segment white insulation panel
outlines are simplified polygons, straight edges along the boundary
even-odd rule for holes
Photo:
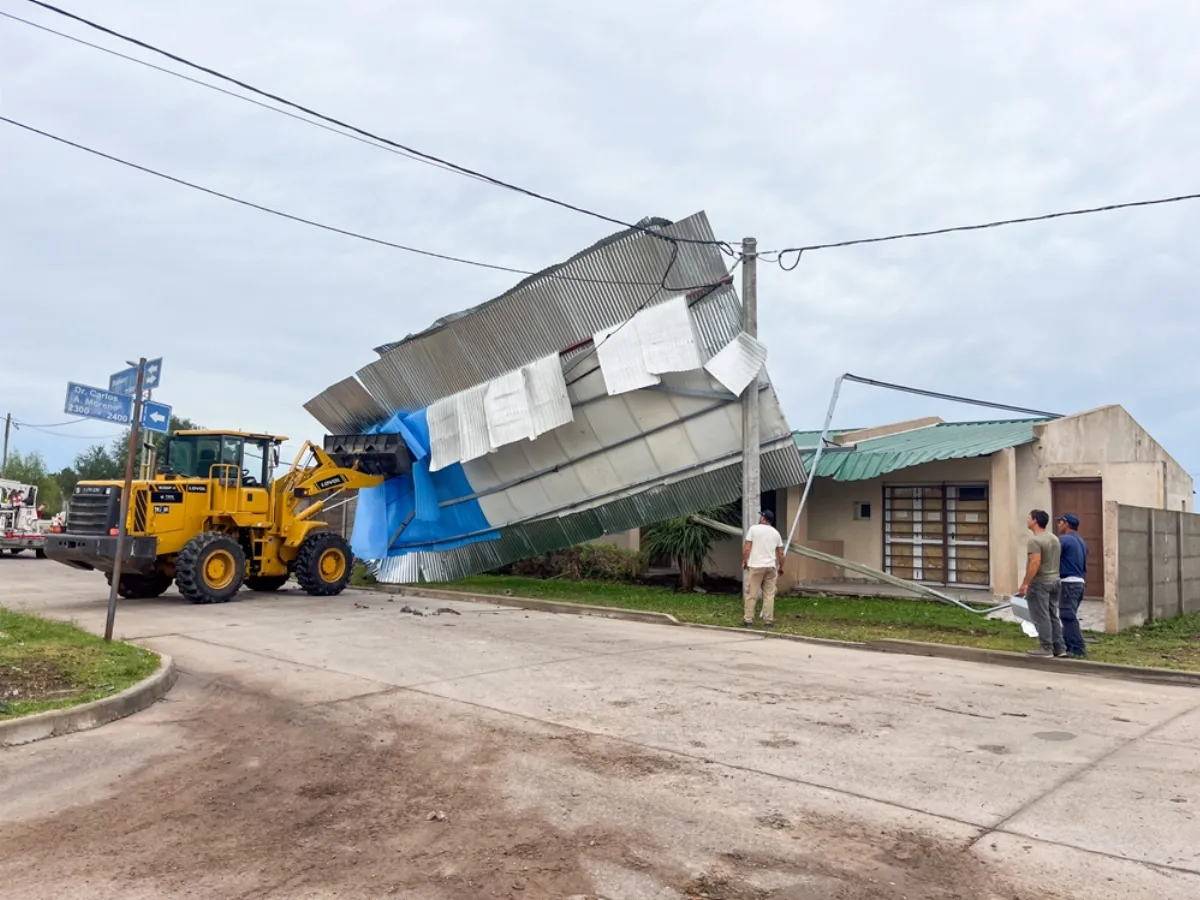
[[[672,299],[639,312],[634,320],[641,349],[644,369],[651,374],[688,371],[699,369],[703,362],[692,320],[685,297],[681,295]]]
[[[740,395],[757,376],[764,366],[767,356],[767,347],[753,337],[742,331],[703,366],[708,372],[733,394]]]
[[[571,403],[559,354],[555,353],[523,367],[528,404],[534,436],[540,435],[571,422],[573,418]]]
[[[533,423],[526,391],[523,370],[514,370],[488,382],[485,393],[485,408],[489,439],[492,449],[533,437]]]
[[[616,395],[659,384],[661,380],[646,369],[636,318],[596,333],[593,339],[608,395]]]

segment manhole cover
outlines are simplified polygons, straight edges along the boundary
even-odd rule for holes
[[[1077,736],[1073,733],[1062,731],[1050,731],[1048,732],[1039,732],[1034,735],[1036,738],[1048,741],[1054,741],[1059,742],[1073,740]]]

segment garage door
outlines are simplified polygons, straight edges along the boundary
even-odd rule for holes
[[[990,584],[990,570],[987,485],[922,484],[918,485],[884,485],[884,570],[901,578],[933,584],[985,588]]]

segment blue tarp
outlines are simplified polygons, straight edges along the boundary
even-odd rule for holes
[[[367,433],[400,434],[416,459],[412,474],[390,478],[380,486],[360,491],[351,543],[355,555],[364,559],[380,559],[423,550],[446,550],[500,537],[500,532],[491,530],[477,499],[442,507],[439,503],[471,495],[474,491],[461,464],[456,463],[436,472],[430,472],[429,433],[425,408],[412,413],[398,413],[385,423],[371,428]],[[392,543],[392,536],[398,533],[398,538]]]

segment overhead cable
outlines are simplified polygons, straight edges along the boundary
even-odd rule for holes
[[[579,283],[643,287],[672,291],[690,291],[708,285],[668,286],[664,281],[660,283],[615,280],[566,275],[555,272],[542,273],[445,254],[401,244],[384,239],[330,225],[240,198],[118,157],[1,115],[0,121],[90,154],[203,193],[282,218],[352,238],[418,255],[478,268],[529,276],[540,274],[544,277]],[[674,238],[665,238],[672,243],[672,264],[678,253],[678,244]]]
[[[404,151],[417,157],[437,163],[459,174],[483,180],[495,186],[626,228],[635,229],[662,240],[716,246],[732,258],[735,254],[728,242],[690,238],[671,237],[657,233],[643,226],[627,222],[607,215],[512,183],[395,141],[290,100],[131,36],[120,32],[67,10],[39,0],[26,0],[36,6],[224,81],[339,127]]]
[[[83,39],[7,12],[0,11],[0,16],[99,51],[182,80],[220,93],[328,132],[397,155],[415,162],[450,171],[454,170],[441,163],[425,159],[395,147],[353,134],[287,110],[185,74]],[[476,178],[482,182],[486,179]]]
[[[1087,215],[1125,209],[1168,204],[1200,199],[1200,192],[1155,199],[1108,204],[1101,206],[1055,212],[924,231],[908,232],[876,237],[856,239],[786,248],[759,254],[771,257],[768,262],[775,262],[785,271],[792,271],[798,266],[804,252],[887,242],[955,233],[990,229],[1012,225],[1045,221],[1067,217]],[[795,260],[790,266],[785,263],[785,256],[796,253]]]

